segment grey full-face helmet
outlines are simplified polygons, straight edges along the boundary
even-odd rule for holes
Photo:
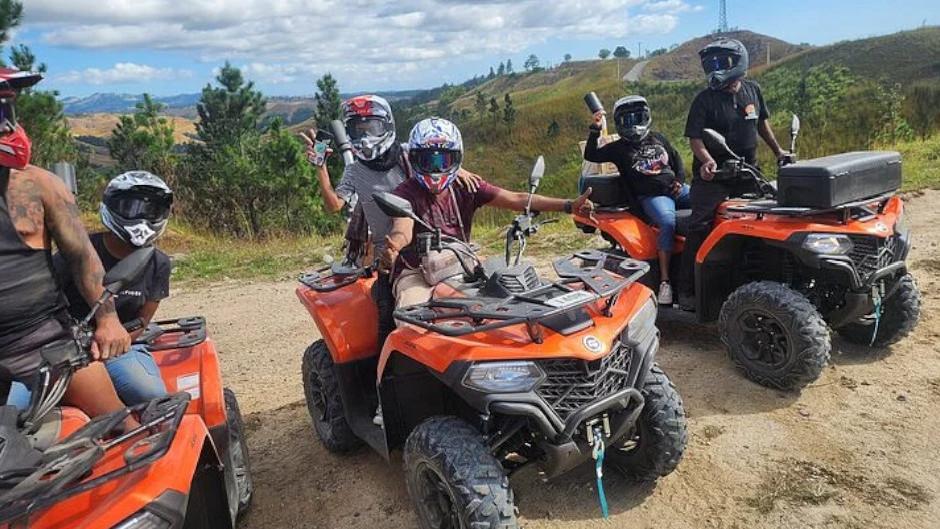
[[[173,192],[161,178],[146,171],[130,171],[113,178],[106,187],[100,207],[101,221],[112,233],[125,242],[136,247],[142,247],[150,245],[163,234],[167,225],[173,200]]]
[[[613,118],[616,129],[621,138],[631,143],[637,143],[646,138],[650,131],[652,122],[650,106],[644,97],[637,95],[628,95],[616,101],[613,110]]]
[[[721,90],[730,85],[733,81],[744,78],[747,74],[749,63],[748,51],[744,45],[736,39],[722,38],[709,44],[699,51],[703,69],[708,79],[709,87],[714,90]]]

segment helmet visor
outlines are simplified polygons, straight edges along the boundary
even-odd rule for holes
[[[375,138],[380,137],[389,132],[390,124],[385,119],[377,117],[355,117],[347,120],[346,124],[347,134],[352,141],[360,140],[364,138],[372,137]]]
[[[16,118],[15,109],[12,98],[0,98],[0,136],[14,131],[17,123]]]
[[[738,55],[729,53],[722,53],[724,54],[710,55],[705,57],[702,61],[703,68],[706,74],[718,71],[729,70],[733,68],[737,65],[740,58]]]
[[[108,199],[105,205],[113,212],[123,218],[131,220],[146,220],[156,222],[166,219],[169,215],[172,199],[169,195],[151,194],[122,194],[114,196]]]
[[[461,151],[454,150],[434,149],[413,149],[409,151],[409,159],[414,169],[419,173],[428,175],[452,172],[459,168],[462,157]]]
[[[650,121],[650,113],[648,108],[642,107],[624,110],[616,113],[614,117],[615,125],[619,128],[627,128],[647,125]]]

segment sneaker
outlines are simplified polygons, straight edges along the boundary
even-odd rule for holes
[[[673,305],[673,291],[671,285],[668,281],[663,281],[660,285],[658,294],[657,298],[660,305]]]
[[[382,408],[380,404],[376,410],[375,416],[372,421],[374,425],[384,428],[384,420],[382,412]]]

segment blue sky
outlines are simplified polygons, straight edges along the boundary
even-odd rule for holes
[[[397,0],[393,3],[364,0],[65,0],[25,0],[25,24],[16,32],[13,43],[26,43],[50,69],[45,87],[57,89],[65,96],[107,92],[150,93],[165,95],[196,92],[212,78],[214,70],[227,59],[243,69],[267,95],[307,95],[315,92],[314,80],[328,71],[338,78],[343,92],[419,88],[466,80],[509,57],[518,70],[531,52],[546,62],[559,62],[566,52],[577,58],[595,58],[598,48],[625,45],[635,54],[639,44],[648,49],[664,47],[707,33],[717,25],[718,0],[571,0],[559,3],[540,0]],[[729,24],[793,42],[820,45],[940,23],[940,0],[898,0],[768,1],[728,0]]]

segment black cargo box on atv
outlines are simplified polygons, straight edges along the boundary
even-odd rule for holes
[[[779,169],[777,185],[778,190],[777,199],[780,206],[791,207],[831,208],[898,190],[901,184],[901,158],[899,153],[890,151],[860,151],[840,154],[802,161]]]

